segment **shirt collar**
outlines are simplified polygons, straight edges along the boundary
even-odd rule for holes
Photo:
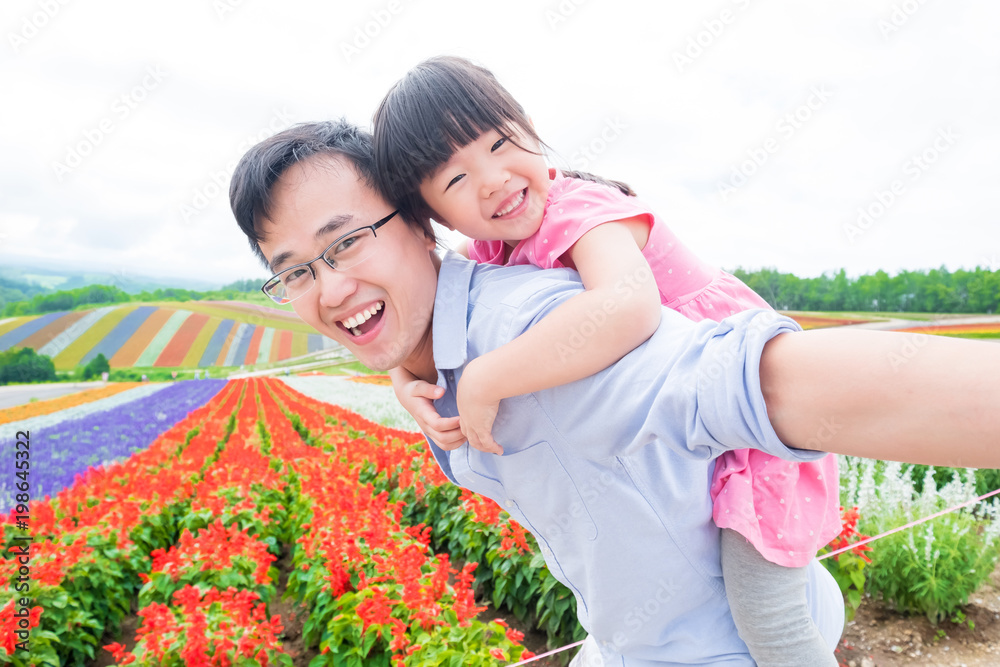
[[[439,273],[435,301],[432,332],[433,340],[433,351],[435,367],[441,369],[456,369],[463,366],[467,359],[467,322],[469,295],[473,271],[477,263],[463,257],[452,251],[448,251],[443,257]]]

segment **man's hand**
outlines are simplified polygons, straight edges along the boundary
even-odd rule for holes
[[[460,417],[443,418],[439,415],[432,402],[443,395],[444,389],[417,378],[402,368],[395,368],[390,371],[394,391],[399,402],[411,415],[417,423],[422,432],[443,450],[454,450],[467,440],[460,430]]]
[[[486,453],[503,454],[503,448],[493,439],[492,430],[499,406],[500,399],[490,395],[488,390],[490,385],[488,378],[478,378],[476,359],[466,366],[457,388],[456,397],[461,429],[471,446]]]

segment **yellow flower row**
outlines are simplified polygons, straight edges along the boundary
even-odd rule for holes
[[[141,385],[141,383],[126,382],[124,383],[114,383],[105,386],[78,392],[52,399],[20,405],[0,411],[0,425],[52,413],[115,395],[121,392]]]

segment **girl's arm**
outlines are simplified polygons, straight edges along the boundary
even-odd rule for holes
[[[608,367],[649,338],[659,325],[661,314],[659,292],[652,272],[641,251],[648,237],[648,223],[642,216],[630,219],[602,224],[585,233],[569,251],[569,260],[581,275],[586,291],[568,300],[532,328],[505,345],[472,361],[466,366],[458,386],[457,399],[462,431],[472,446],[485,452],[502,453],[502,448],[493,440],[491,432],[500,400],[572,382],[594,374]]]
[[[766,344],[760,363],[760,380],[769,418],[780,440],[790,446],[856,456],[955,467],[1000,467],[1000,344],[917,334],[833,329],[781,334]]]

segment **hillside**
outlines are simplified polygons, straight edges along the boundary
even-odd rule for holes
[[[126,303],[91,309],[26,316],[0,320],[0,352],[15,347],[29,347],[52,358],[58,370],[67,370],[88,362],[102,352],[113,368],[141,367],[192,368],[251,365],[278,362],[336,346],[332,341],[314,333],[291,312],[235,301],[192,301],[176,303]]]

